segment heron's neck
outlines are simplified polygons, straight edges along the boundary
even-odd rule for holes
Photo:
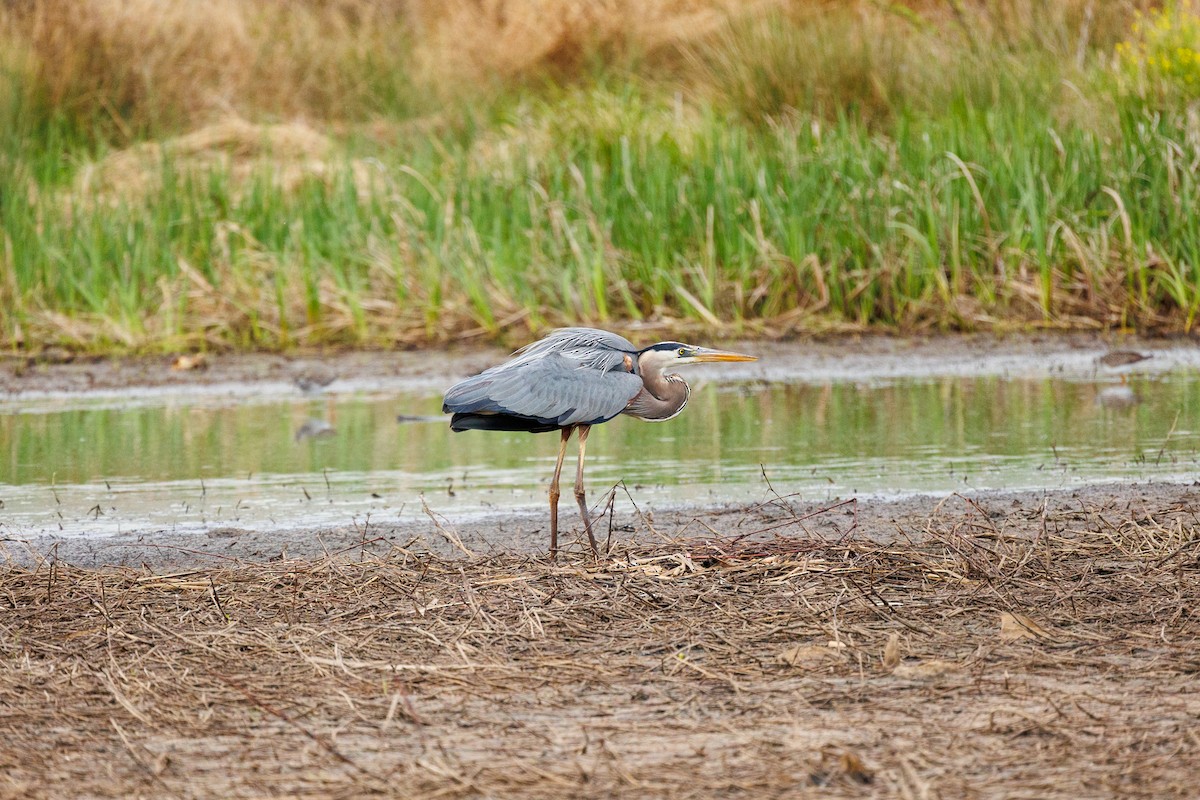
[[[660,371],[647,371],[642,374],[644,388],[629,404],[626,413],[648,421],[664,421],[672,418],[682,411],[690,396],[690,388],[686,382],[677,375],[664,376]]]

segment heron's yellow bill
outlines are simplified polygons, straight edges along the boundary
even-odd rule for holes
[[[733,352],[716,350],[707,348],[696,348],[693,358],[697,362],[748,362],[758,360],[757,357]]]

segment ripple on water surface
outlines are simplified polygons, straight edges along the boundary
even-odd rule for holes
[[[9,536],[35,532],[102,533],[129,531],[320,526],[392,521],[422,514],[422,497],[433,511],[450,518],[521,508],[540,509],[559,437],[518,433],[449,432],[436,395],[362,390],[316,398],[300,395],[191,397],[167,392],[122,403],[121,397],[20,399],[0,404],[0,531]],[[588,477],[593,499],[622,479],[639,506],[762,500],[770,490],[809,499],[1004,488],[1055,488],[1116,479],[1192,480],[1200,470],[1200,381],[1192,370],[1134,377],[1118,405],[1104,399],[1118,383],[1096,379],[957,377],[804,383],[735,383],[698,385],[684,414],[662,425],[621,418],[595,429],[589,443]]]

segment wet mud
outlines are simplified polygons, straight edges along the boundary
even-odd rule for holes
[[[508,351],[495,346],[413,351],[306,354],[207,354],[200,360],[180,356],[99,358],[58,353],[51,358],[8,354],[0,355],[0,399],[22,395],[123,391],[132,387],[211,390],[226,385],[250,384],[262,391],[293,391],[295,386],[313,382],[358,387],[378,382],[393,386],[442,389],[458,378],[478,372],[508,356]],[[974,335],[903,337],[870,335],[783,341],[744,340],[704,341],[761,356],[759,363],[738,367],[740,373],[759,380],[847,379],[933,375],[1043,375],[1104,369],[1103,356],[1113,351],[1139,351],[1153,357],[1135,365],[1140,371],[1161,371],[1182,364],[1200,366],[1200,340],[1192,336],[1160,339],[1094,334],[1013,334],[1007,335]],[[721,367],[697,367],[689,375],[720,375]],[[652,343],[655,336],[631,334],[636,344]]]

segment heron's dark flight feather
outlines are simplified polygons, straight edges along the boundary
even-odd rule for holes
[[[485,413],[455,413],[451,418],[450,426],[452,431],[459,432],[467,430],[520,431],[534,433],[548,432],[559,429],[559,426],[530,419],[506,414]]]

